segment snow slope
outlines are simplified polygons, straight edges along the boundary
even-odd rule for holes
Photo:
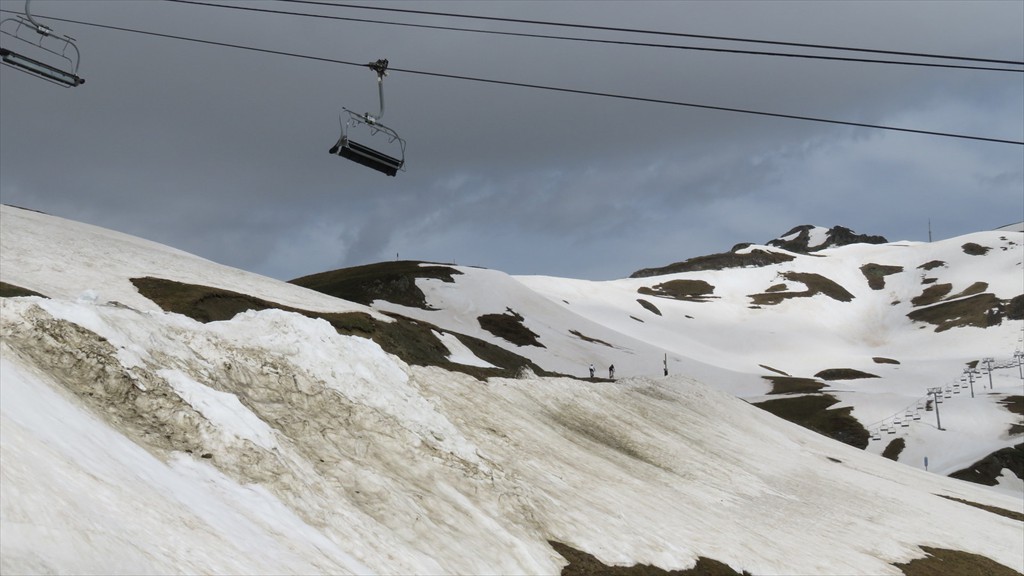
[[[446,329],[472,335],[506,347],[549,370],[584,377],[590,364],[595,364],[601,377],[614,364],[617,376],[661,376],[666,365],[670,374],[684,374],[752,402],[771,399],[769,376],[813,377],[826,369],[854,369],[877,377],[822,382],[826,392],[842,401],[834,408],[853,407],[852,415],[878,437],[867,449],[878,454],[896,437],[908,443],[898,460],[922,469],[927,455],[931,470],[948,474],[967,467],[994,451],[1021,443],[1020,434],[1010,435],[1010,427],[1022,420],[1000,403],[1009,397],[1024,395],[1024,386],[1013,354],[1021,350],[1024,321],[1004,318],[996,327],[966,326],[937,331],[935,325],[911,319],[908,314],[927,306],[915,304],[930,288],[946,286],[945,304],[968,299],[977,292],[1005,301],[1024,295],[1024,234],[1000,229],[931,243],[852,244],[803,255],[755,244],[740,251],[766,250],[790,256],[792,260],[769,266],[711,270],[602,282],[526,276],[512,277],[497,271],[458,267],[452,283],[421,277],[416,284],[425,293],[429,310],[375,301],[374,308],[427,321]],[[500,314],[509,309],[523,317],[523,325],[538,335],[541,346],[516,346],[484,330],[476,318],[484,314]],[[848,302],[823,294],[785,299],[776,304],[754,305],[751,295],[762,293],[798,293],[808,289],[798,275],[815,275],[829,279],[851,294]],[[708,298],[682,300],[641,294],[642,290],[676,282],[705,282],[715,289]],[[975,397],[971,398],[963,370],[986,358],[993,358],[992,384],[987,373],[975,374]],[[939,431],[935,413],[924,410],[933,386],[951,389],[940,410],[944,430]],[[868,265],[887,268],[883,286],[873,289],[861,267]],[[1006,470],[1001,488],[1016,496],[1024,492],[1024,482]],[[982,254],[964,248],[972,244],[989,249]],[[655,305],[657,313],[643,306],[639,300]],[[908,414],[919,419],[903,426]]]
[[[716,356],[685,356],[678,342],[618,330],[618,326],[657,324],[656,319],[632,320],[611,292],[629,290],[632,281],[587,287],[568,280],[560,293],[553,279],[510,279],[484,270],[476,279],[494,295],[494,303],[462,305],[489,309],[503,303],[536,323],[536,307],[550,315],[550,340],[561,320],[613,346],[580,341],[613,353],[623,378],[614,383],[563,378],[478,379],[433,367],[410,366],[365,338],[340,335],[324,320],[271,308],[205,324],[161,310],[133,289],[130,278],[153,276],[234,290],[310,311],[368,311],[365,307],[211,263],[155,244],[53,217],[4,206],[0,208],[0,281],[47,295],[0,299],[0,567],[2,573],[557,573],[565,562],[547,542],[561,541],[611,564],[649,563],[668,569],[688,568],[702,555],[757,574],[899,574],[892,564],[923,556],[920,545],[969,551],[1024,572],[1024,523],[949,498],[1023,512],[1021,497],[895,463],[784,422],[716,387],[732,378],[756,383],[756,374]],[[691,365],[724,380],[706,383],[676,370]],[[661,350],[674,355],[670,377],[656,375]],[[443,338],[459,362],[474,362],[471,351]],[[689,306],[677,310],[659,301],[667,317],[688,321]],[[752,361],[783,347],[767,343],[748,354]],[[838,341],[825,341],[822,354],[837,354]],[[692,321],[712,326],[712,315],[693,314]],[[543,361],[570,363],[549,350]],[[805,368],[794,359],[776,368]],[[587,361],[585,346],[570,359]],[[957,438],[952,413],[947,436]]]

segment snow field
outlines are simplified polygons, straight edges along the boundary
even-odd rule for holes
[[[0,300],[0,475],[0,567],[4,573],[557,573],[565,562],[546,542],[559,540],[611,564],[651,563],[666,569],[687,568],[701,555],[759,574],[899,574],[891,564],[921,557],[921,545],[974,552],[1024,572],[1024,524],[940,496],[1022,512],[1024,498],[1011,478],[995,490],[942,476],[973,453],[1006,445],[995,435],[1010,414],[988,396],[942,403],[944,433],[917,423],[900,465],[842,444],[773,417],[738,398],[764,396],[763,363],[801,377],[831,367],[872,368],[886,378],[843,382],[838,397],[857,412],[883,416],[922,394],[925,383],[957,376],[963,363],[1017,335],[1017,325],[949,332],[892,329],[883,345],[852,346],[849,334],[829,334],[838,321],[834,301],[822,295],[752,311],[742,299],[694,303],[651,298],[664,312],[660,318],[635,304],[637,280],[597,283],[517,277],[465,268],[454,285],[428,280],[420,285],[438,311],[399,311],[454,331],[494,340],[475,320],[481,314],[515,310],[548,347],[515,347],[540,365],[581,375],[587,364],[615,363],[621,378],[614,382],[532,377],[482,380],[432,367],[409,366],[367,339],[337,334],[327,322],[277,310],[243,313],[228,321],[205,324],[161,311],[138,294],[127,279],[149,274],[230,289],[302,308],[340,311],[369,309],[229,269],[154,245],[40,215],[2,206],[2,280],[52,296]],[[725,272],[709,274],[737,296],[754,285]],[[441,336],[455,362],[479,361],[450,335]],[[1010,371],[997,372],[995,393],[1020,393]],[[991,253],[1001,270],[1020,256],[1018,248]],[[750,270],[758,286],[775,283],[778,270]],[[829,275],[826,257],[792,269]],[[898,358],[899,366],[868,364],[873,355]],[[860,277],[855,302],[875,296]],[[926,453],[934,464],[927,473],[911,466]],[[888,326],[907,309],[869,321]],[[661,359],[668,353],[670,377],[661,376]],[[588,342],[567,332],[572,329],[605,343]]]

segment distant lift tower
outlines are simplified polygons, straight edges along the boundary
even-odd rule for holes
[[[80,54],[73,38],[55,33],[51,28],[37,22],[32,16],[29,9],[30,0],[25,0],[25,14],[0,20],[0,59],[4,64],[15,68],[64,87],[74,87],[82,84],[86,81],[78,75]]]
[[[361,114],[342,107],[349,117],[347,122],[342,122],[340,138],[334,146],[330,148],[329,153],[338,155],[393,177],[404,167],[406,142],[393,130],[380,122],[384,112],[383,79],[387,74],[388,60],[381,59],[366,65],[377,74],[377,80],[380,106],[378,114],[365,113]],[[388,153],[357,142],[351,139],[351,133],[363,126],[368,127],[368,137],[375,137],[380,134],[375,140],[387,140],[381,144],[389,145],[392,149]]]

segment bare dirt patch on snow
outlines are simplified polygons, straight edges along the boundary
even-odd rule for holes
[[[1005,448],[992,453],[968,467],[952,473],[951,477],[989,486],[994,486],[998,484],[998,479],[1004,469],[1008,469],[1019,478],[1024,480],[1024,442],[1011,447]]]
[[[757,306],[778,304],[786,299],[810,297],[821,294],[841,302],[848,302],[853,300],[854,296],[839,284],[819,274],[814,273],[786,272],[781,275],[788,281],[804,284],[805,289],[800,291],[772,291],[749,295],[753,304]]]
[[[569,333],[586,342],[598,344],[611,348],[614,348],[614,346],[602,340],[584,335],[584,334],[577,330],[569,330]]]
[[[439,279],[444,282],[454,282],[453,276],[463,274],[456,269],[442,265],[428,265],[415,261],[398,261],[372,264],[310,275],[289,281],[291,283],[350,301],[368,305],[377,300],[383,300],[400,305],[430,310],[423,293],[416,285],[416,279],[421,278]]]
[[[898,461],[899,456],[906,446],[906,441],[903,437],[894,439],[888,443],[882,453],[883,457],[894,461]]]
[[[629,278],[641,278],[686,272],[729,269],[733,268],[764,267],[794,260],[795,256],[785,253],[758,249],[754,249],[747,252],[737,252],[737,250],[748,248],[749,244],[735,246],[732,252],[715,254],[697,257],[663,267],[643,269],[633,273]]]
[[[1010,412],[1019,416],[1024,416],[1024,396],[1016,395],[1014,396],[1010,396],[1000,401],[999,403],[1006,407]],[[1018,423],[1014,423],[1010,425],[1009,433],[1011,436],[1024,434],[1024,424]]]
[[[230,320],[240,313],[253,310],[277,309],[327,321],[339,334],[359,336],[372,339],[385,350],[397,356],[410,365],[436,366],[482,378],[493,376],[513,377],[526,367],[536,374],[548,373],[523,357],[482,340],[461,334],[455,336],[480,359],[498,368],[486,368],[455,363],[448,360],[449,351],[434,333],[436,327],[431,324],[392,314],[393,322],[381,321],[363,312],[330,313],[313,312],[285,306],[249,295],[216,288],[182,283],[164,279],[148,277],[131,279],[139,292],[166,311],[181,314],[203,323]]]
[[[943,302],[914,310],[907,314],[908,318],[915,321],[928,323],[936,326],[935,332],[941,332],[952,328],[970,326],[982,328],[999,325],[1003,319],[1005,304],[992,293],[984,293],[956,300]]]
[[[539,336],[524,325],[524,317],[511,309],[507,309],[504,314],[488,314],[478,317],[478,321],[482,329],[498,337],[518,346],[527,346],[546,347],[538,340]]]
[[[885,288],[885,278],[886,276],[902,272],[905,269],[901,266],[885,265],[872,263],[868,263],[859,268],[867,280],[870,288],[874,290],[881,290]]]
[[[853,407],[831,409],[829,408],[840,401],[829,394],[814,394],[789,398],[775,399],[757,403],[755,405],[779,417],[844,443],[863,449],[869,444],[869,433],[851,414]]]
[[[872,378],[879,378],[879,376],[854,369],[848,368],[835,368],[823,370],[814,375],[815,377],[830,381],[859,379]]]
[[[570,563],[561,570],[561,576],[735,576],[750,575],[747,571],[737,572],[724,563],[704,557],[698,557],[696,565],[692,569],[682,570],[665,570],[656,566],[641,564],[629,566],[611,566],[604,564],[594,556],[559,542],[549,541],[550,545]]]
[[[982,256],[988,253],[992,248],[982,246],[976,243],[969,242],[962,245],[963,252],[969,255]]]
[[[916,559],[904,564],[894,564],[907,576],[968,575],[1003,576],[1019,576],[1019,572],[980,555],[959,551],[921,546],[922,550],[929,556],[921,559]]]
[[[809,378],[778,376],[765,376],[764,378],[772,383],[771,395],[782,394],[813,393],[818,392],[827,385],[817,380]]]
[[[661,311],[652,303],[646,300],[642,299],[637,299],[637,302],[643,307],[649,311],[659,316],[662,315]]]
[[[938,494],[938,496],[967,505],[990,512],[994,514],[1006,517],[1017,521],[1024,522],[1024,514],[1018,512],[1012,511],[997,507],[980,504],[978,503],[949,496]]]
[[[640,287],[637,292],[646,295],[695,302],[703,302],[716,297],[712,296],[715,289],[714,286],[703,280],[695,279],[678,279],[648,287]]]
[[[45,296],[36,292],[5,282],[0,281],[0,297],[17,297],[36,296],[45,297]]]

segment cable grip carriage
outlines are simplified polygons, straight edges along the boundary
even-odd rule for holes
[[[32,16],[29,9],[30,0],[25,1],[25,14],[7,18],[0,20],[0,61],[7,65],[64,87],[74,87],[82,84],[86,81],[77,74],[81,55],[72,37],[55,33],[51,28],[36,21]]]
[[[367,65],[371,70],[376,71],[380,106],[378,114],[365,113],[361,114],[343,107],[348,116],[348,120],[343,122],[340,117],[341,136],[335,145],[328,150],[331,155],[335,154],[388,175],[395,176],[398,170],[404,170],[406,141],[393,130],[380,122],[384,112],[383,80],[387,73],[388,59],[380,59]],[[355,141],[350,138],[350,133],[361,126],[368,126],[370,138],[381,134],[387,140],[386,144],[392,145],[397,142],[398,157],[392,155]]]

